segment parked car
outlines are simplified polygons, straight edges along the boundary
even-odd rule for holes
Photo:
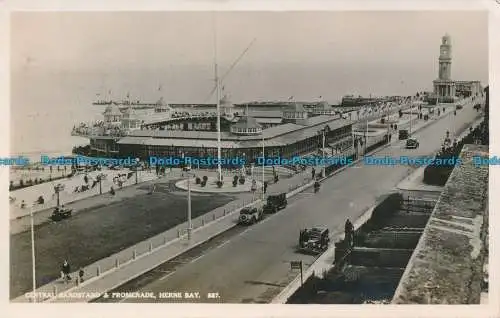
[[[53,212],[51,216],[51,219],[54,221],[59,221],[68,218],[72,216],[72,209],[70,209],[62,207],[56,207]]]
[[[327,228],[321,227],[312,227],[314,228],[301,230],[299,236],[299,251],[304,252],[310,254],[319,254],[327,250],[330,242],[329,231]]]
[[[409,149],[415,149],[419,147],[419,143],[417,139],[415,138],[408,138],[406,142],[406,148]]]
[[[244,225],[254,224],[263,219],[263,212],[261,209],[253,208],[243,208],[240,212],[238,223]]]
[[[268,196],[266,204],[265,204],[263,209],[264,213],[275,213],[279,210],[284,208],[287,206],[287,202],[286,193],[280,193],[282,194]]]

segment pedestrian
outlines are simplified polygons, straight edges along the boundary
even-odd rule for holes
[[[312,169],[312,179],[316,178],[315,177],[315,173],[316,173],[314,166]]]
[[[83,276],[84,276],[84,272],[83,268],[80,268],[79,272],[78,275],[79,273],[79,278],[80,282],[83,282],[84,281]]]
[[[252,180],[251,191],[254,192],[257,190],[257,185],[255,180]]]
[[[345,242],[347,243],[348,247],[352,247],[354,242],[353,241],[353,235],[354,229],[353,225],[349,219],[347,219],[345,225]]]
[[[62,275],[64,280],[66,283],[70,281],[71,280],[70,271],[70,266],[67,260],[64,260],[64,262],[61,268]]]

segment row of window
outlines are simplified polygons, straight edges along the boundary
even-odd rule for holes
[[[105,121],[108,122],[114,122],[121,121],[121,116],[114,116],[106,115],[105,117]]]
[[[258,133],[262,132],[262,129],[260,128],[243,128],[237,127],[239,128],[234,127],[232,129],[231,127],[231,132],[236,133]]]
[[[307,118],[307,112],[284,112],[283,115],[284,118],[289,119],[302,119]]]
[[[161,157],[176,156],[180,157],[184,152],[184,156],[205,157],[217,157],[217,148],[191,147],[161,146],[155,145],[147,146],[147,149],[140,146],[131,146],[124,145],[122,149],[126,152],[131,152],[126,155],[140,155],[140,152],[144,152],[146,156],[159,156]],[[313,152],[318,149],[323,137],[319,135],[308,138],[284,147],[265,147],[266,156],[277,156],[290,157]],[[343,149],[348,148],[352,146],[352,139],[351,132],[348,127],[344,127],[333,132],[327,132],[325,140],[325,144],[337,144]],[[262,150],[259,146],[254,148],[238,149],[221,149],[221,155],[224,157],[230,157],[245,156],[249,161],[262,155]]]

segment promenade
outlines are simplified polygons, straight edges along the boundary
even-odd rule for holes
[[[119,253],[97,262],[85,268],[84,282],[77,287],[74,283],[66,284],[56,281],[41,287],[38,290],[47,293],[59,293],[63,291],[96,291],[109,290],[136,276],[149,270],[163,262],[174,257],[179,254],[234,226],[236,217],[241,207],[256,204],[261,204],[260,200],[252,200],[254,195],[250,192],[242,195],[238,201],[229,203],[193,220],[193,225],[195,229],[191,242],[186,242],[185,235],[186,223],[182,224],[163,233],[126,249]],[[268,193],[290,192],[290,197],[312,185],[310,167],[303,172],[295,175],[288,179],[283,179],[276,184],[269,184]],[[57,298],[56,302],[87,301],[91,299],[73,298]],[[424,125],[430,124],[433,120],[423,122],[416,126],[415,130]],[[22,296],[12,301],[30,301],[26,297]],[[394,131],[393,144],[397,143]],[[75,272],[72,277],[76,277]],[[47,297],[42,297],[39,301]]]
[[[9,196],[16,199],[10,205],[10,220],[21,218],[30,214],[30,208],[35,213],[57,206],[57,196],[54,190],[54,186],[60,184],[64,186],[64,190],[59,193],[60,203],[65,205],[85,199],[93,196],[100,195],[100,188],[103,193],[108,193],[112,186],[115,190],[120,190],[120,186],[113,181],[121,175],[122,187],[123,188],[136,184],[135,172],[132,172],[127,169],[114,170],[104,169],[101,171],[95,171],[87,173],[80,173],[75,175],[70,178],[66,178],[40,184],[9,192]],[[137,177],[137,182],[140,183],[150,181],[156,179],[155,172],[140,171]],[[92,188],[90,188],[96,178],[101,173],[106,175],[106,179],[101,182],[101,185],[97,184]],[[76,186],[80,188],[86,184],[84,180],[85,175],[88,179],[89,190],[81,192],[74,192]],[[41,195],[44,199],[44,204],[33,204]],[[25,209],[20,206],[23,200],[27,206]],[[130,179],[122,175],[132,174]]]

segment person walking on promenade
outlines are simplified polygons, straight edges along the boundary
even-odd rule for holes
[[[348,219],[347,218],[345,225],[345,241],[350,249],[354,244],[354,227],[350,220]]]
[[[84,272],[83,268],[80,268],[79,271],[78,276],[79,274],[79,279],[80,283],[84,281],[83,276],[84,278]]]
[[[312,169],[312,179],[316,178],[315,177],[315,173],[316,173],[314,166]]]
[[[70,266],[67,260],[64,260],[64,262],[61,268],[61,275],[65,282],[67,283],[71,280],[70,271]]]

